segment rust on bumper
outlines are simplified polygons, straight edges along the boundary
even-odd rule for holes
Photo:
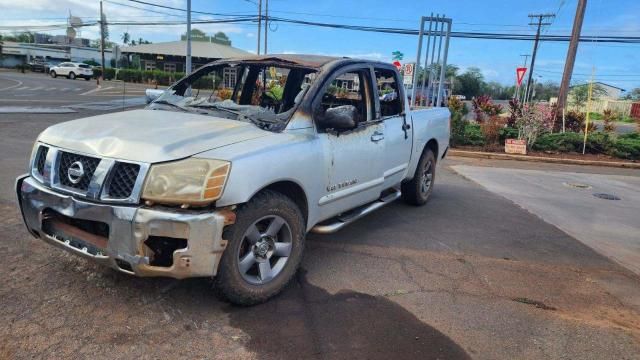
[[[25,225],[33,235],[53,245],[117,270],[137,276],[165,276],[179,279],[193,277],[215,276],[222,254],[228,242],[222,239],[223,227],[235,222],[235,213],[230,209],[211,211],[202,211],[93,203],[55,192],[43,186],[36,180],[28,176],[23,176],[16,180],[16,190]],[[173,250],[171,266],[154,266],[154,252],[145,245],[145,241],[151,237],[186,240],[186,247]],[[81,222],[106,224],[107,234],[97,234],[72,224]]]

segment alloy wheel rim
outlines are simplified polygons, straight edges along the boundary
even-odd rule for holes
[[[433,176],[433,166],[432,161],[428,161],[424,168],[421,181],[421,194],[426,195],[430,189],[432,184]]]
[[[238,251],[238,270],[245,281],[254,285],[262,285],[271,281],[280,274],[288,262],[292,249],[292,240],[293,238],[290,226],[283,218],[277,215],[268,215],[257,220],[248,227],[243,236],[242,242]]]

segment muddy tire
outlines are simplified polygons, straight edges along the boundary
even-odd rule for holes
[[[237,305],[248,306],[263,302],[276,295],[284,289],[294,276],[301,262],[304,248],[305,234],[304,219],[300,210],[291,199],[277,192],[267,190],[259,193],[247,203],[240,206],[236,212],[236,223],[227,227],[222,237],[229,242],[222,257],[214,283],[216,292],[221,298]]]
[[[403,182],[401,188],[403,200],[409,204],[419,206],[426,204],[432,192],[435,183],[436,167],[436,159],[432,150],[427,148],[424,151],[420,159],[412,180],[405,182]]]

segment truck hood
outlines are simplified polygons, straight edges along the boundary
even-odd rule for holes
[[[205,151],[236,143],[271,135],[268,131],[262,130],[252,124],[205,115],[182,112],[144,109],[107,114],[66,122],[49,127],[39,136],[39,141],[50,145],[88,154],[119,159],[152,163],[180,159]]]

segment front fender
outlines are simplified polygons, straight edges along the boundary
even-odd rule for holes
[[[289,181],[298,184],[306,194],[308,205],[308,228],[316,223],[319,216],[317,205],[323,189],[326,170],[323,165],[321,148],[317,143],[315,135],[307,133],[300,134],[286,133],[280,133],[231,145],[198,154],[197,157],[232,161],[231,170],[222,196],[215,204],[220,207],[240,204],[248,202],[258,191],[272,184],[282,181]]]

